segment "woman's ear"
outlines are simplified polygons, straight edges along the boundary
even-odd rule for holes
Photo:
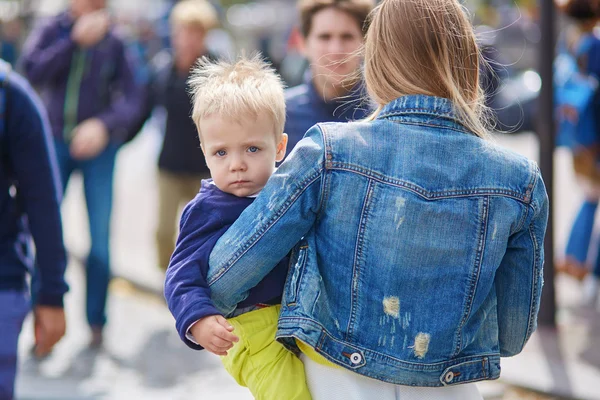
[[[287,145],[288,141],[288,135],[285,133],[283,133],[279,142],[277,146],[276,158],[276,162],[279,162],[283,160],[286,154]]]

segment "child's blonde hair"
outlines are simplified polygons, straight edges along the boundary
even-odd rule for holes
[[[485,110],[483,91],[480,86],[479,77],[481,56],[474,32],[465,10],[458,0],[384,0],[373,10],[365,42],[365,80],[368,93],[380,107],[401,96],[419,94],[441,97],[451,100],[463,124],[474,133],[481,137],[486,137],[488,133],[483,115]]]
[[[169,20],[171,26],[189,26],[202,28],[206,32],[218,26],[218,17],[215,9],[207,0],[184,0],[177,3],[173,8],[170,15]]]
[[[200,125],[201,119],[214,114],[237,121],[243,116],[257,117],[260,113],[267,113],[273,119],[275,132],[278,138],[283,132],[285,121],[285,106],[284,87],[282,81],[273,68],[257,54],[249,58],[241,56],[236,62],[220,61],[212,61],[203,56],[197,63],[188,82],[193,99],[193,106],[192,117],[201,138]]]

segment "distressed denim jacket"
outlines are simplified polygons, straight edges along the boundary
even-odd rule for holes
[[[211,253],[208,279],[216,306],[227,313],[293,248],[276,338],[292,349],[297,338],[308,344],[329,361],[366,376],[391,383],[418,386],[444,386],[500,377],[500,357],[519,354],[535,329],[542,287],[543,247],[549,200],[536,163],[471,134],[459,121],[451,103],[445,99],[418,95],[401,97],[386,105],[375,121],[319,124],[312,128],[275,173],[260,194],[219,241]]]

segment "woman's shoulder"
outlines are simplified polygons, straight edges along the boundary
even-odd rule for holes
[[[500,181],[508,182],[512,182],[511,185],[515,187],[521,187],[525,192],[537,179],[540,174],[537,162],[525,156],[498,144],[492,140],[482,140],[479,154],[480,160],[485,169],[491,173],[497,175]]]
[[[318,128],[319,132],[323,135],[333,138],[340,139],[348,136],[349,135],[360,135],[361,132],[367,129],[372,129],[373,125],[372,121],[362,120],[355,120],[357,121],[339,122],[321,122],[316,124],[312,129]]]

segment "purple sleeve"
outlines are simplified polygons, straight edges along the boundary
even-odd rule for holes
[[[55,19],[50,22],[35,29],[30,35],[25,43],[21,61],[24,73],[30,82],[34,85],[41,85],[53,82],[62,76],[63,77],[68,74],[73,52],[76,48],[76,44],[71,39],[69,34],[65,34],[62,38],[58,20]]]
[[[144,91],[142,87],[136,83],[132,68],[132,64],[127,55],[127,52],[121,41],[118,46],[116,65],[116,71],[113,83],[115,88],[116,93],[108,107],[101,112],[97,117],[102,121],[108,130],[111,137],[117,144],[123,143],[126,139],[130,131],[136,127],[143,111],[144,113]]]
[[[207,283],[208,259],[211,249],[227,227],[218,227],[215,219],[206,218],[210,210],[202,209],[200,202],[193,201],[185,209],[182,215],[180,225],[180,231],[175,250],[171,258],[166,274],[164,291],[167,304],[176,321],[176,328],[181,339],[192,349],[200,350],[202,347],[190,341],[186,336],[187,331],[191,325],[200,319],[212,315],[223,315],[215,307],[210,296],[210,290]]]
[[[40,287],[36,298],[39,305],[63,306],[63,295],[68,289],[64,276],[66,265],[66,253],[63,243],[60,213],[60,197],[62,192],[54,148],[44,109],[36,94],[22,78],[14,74],[11,79],[8,95],[9,99],[8,132],[11,165],[18,183],[18,200],[27,218],[36,249],[37,266],[40,278]]]

